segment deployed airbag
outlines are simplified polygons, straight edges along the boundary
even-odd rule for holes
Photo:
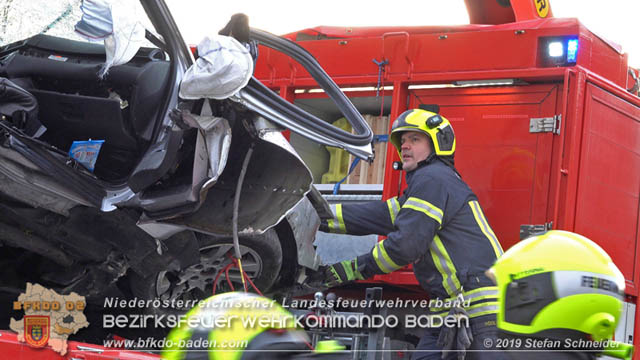
[[[145,40],[145,29],[138,21],[136,11],[132,11],[131,2],[126,0],[84,0],[81,6],[83,15],[80,21],[76,24],[75,29],[78,34],[90,40],[104,40],[106,55],[106,61],[99,75],[101,78],[105,76],[111,66],[125,64],[133,58]]]
[[[187,99],[198,99],[202,98],[225,99],[234,94],[247,85],[253,73],[253,60],[248,50],[239,42],[231,37],[219,35],[205,37],[197,46],[199,57],[193,65],[186,72],[180,87],[180,97]]]

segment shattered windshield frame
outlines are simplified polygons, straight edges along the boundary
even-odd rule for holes
[[[10,0],[0,0],[0,47],[9,44],[29,38],[39,34],[44,34],[77,41],[102,43],[102,39],[91,40],[80,35],[75,29],[76,24],[81,20],[83,12],[81,7],[84,0],[30,0],[26,1]],[[141,5],[138,1],[126,0],[112,0],[108,1],[100,0],[99,2],[115,5],[125,6],[130,17],[143,25],[145,29],[158,34]],[[146,40],[144,47],[156,47]]]

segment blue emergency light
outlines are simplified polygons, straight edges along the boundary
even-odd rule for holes
[[[540,48],[542,57],[540,65],[547,67],[550,66],[571,66],[576,64],[579,47],[579,41],[574,35],[569,37],[544,37],[540,39]]]
[[[575,63],[577,61],[578,45],[578,39],[569,39],[567,43],[567,62],[571,63]]]

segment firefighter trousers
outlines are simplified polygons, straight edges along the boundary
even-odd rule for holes
[[[484,315],[469,320],[474,339],[466,354],[465,360],[494,360],[508,359],[504,353],[495,350],[496,339],[498,336],[498,330],[496,327],[496,315]],[[442,360],[442,348],[437,345],[437,341],[440,333],[440,328],[427,328],[411,358],[413,360]],[[457,359],[457,353],[452,351],[443,359],[448,360]]]

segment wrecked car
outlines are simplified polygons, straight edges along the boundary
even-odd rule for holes
[[[372,132],[347,98],[306,51],[291,42],[259,30],[244,28],[247,38],[238,38],[238,31],[228,31],[229,37],[212,36],[208,40],[232,43],[245,59],[244,72],[225,83],[213,72],[201,73],[209,64],[206,44],[199,48],[197,61],[181,36],[164,0],[141,0],[139,11],[121,8],[135,2],[82,1],[55,5],[56,1],[33,6],[46,15],[19,15],[36,23],[36,33],[0,44],[0,263],[4,271],[0,286],[10,298],[22,292],[26,281],[36,282],[62,293],[76,292],[97,303],[106,296],[176,299],[201,299],[211,294],[214,283],[224,291],[242,284],[238,269],[229,267],[234,253],[233,234],[238,236],[243,269],[260,291],[276,291],[296,283],[304,270],[318,267],[313,242],[320,218],[328,207],[313,185],[311,173],[281,133],[285,128],[323,145],[340,147],[363,159],[371,159]],[[289,103],[251,77],[252,62],[257,61],[257,43],[282,51],[301,63],[336,104],[353,126],[354,134],[339,129]],[[98,41],[88,42],[78,38],[77,33]]]

